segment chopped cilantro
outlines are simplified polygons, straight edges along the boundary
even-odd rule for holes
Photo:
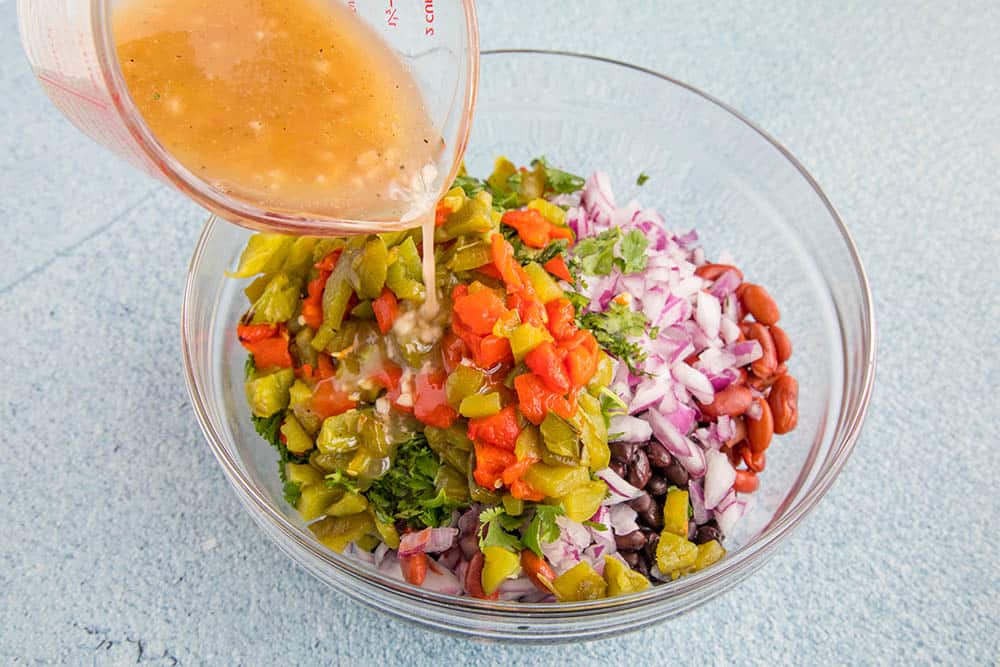
[[[643,186],[650,178],[645,172],[640,172],[640,173],[636,180],[636,184],[639,186]]]
[[[292,506],[296,505],[301,494],[301,483],[290,481],[284,481],[283,491],[284,497],[287,503]]]
[[[568,247],[568,241],[564,239],[557,239],[552,241],[543,248],[538,249],[529,247],[523,242],[515,229],[503,223],[501,227],[501,232],[513,248],[515,259],[523,265],[529,262],[544,264],[558,255],[565,253]]]
[[[326,475],[326,485],[331,488],[341,487],[347,491],[358,491],[358,486],[357,481],[339,470],[333,471],[333,473]]]
[[[582,525],[589,527],[602,532],[607,530],[607,526],[601,523],[588,520],[582,522]]]
[[[540,504],[535,506],[534,515],[523,535],[523,544],[537,555],[542,558],[541,544],[555,541],[560,535],[560,530],[555,517],[565,514],[562,506]]]
[[[531,166],[534,167],[540,163],[544,168],[546,179],[546,191],[554,192],[559,194],[576,192],[584,186],[585,180],[581,177],[549,166],[545,157],[542,156],[531,161]]]
[[[621,244],[621,260],[619,267],[624,274],[640,272],[646,269],[647,261],[646,251],[649,243],[648,239],[638,229],[634,229],[622,237]]]
[[[437,454],[431,450],[423,433],[416,433],[406,442],[399,446],[394,463],[384,475],[372,483],[365,495],[380,520],[388,523],[400,518],[414,527],[438,527],[448,522],[453,510],[463,505],[448,498],[443,489],[438,490],[434,482],[441,464]],[[338,478],[333,483],[342,484],[342,480]]]
[[[479,543],[480,549],[491,546],[497,546],[512,551],[519,551],[523,546],[519,538],[507,531],[515,531],[523,521],[520,517],[513,517],[505,513],[504,508],[499,506],[490,508],[481,512],[479,519],[485,529],[481,531]]]
[[[483,181],[467,175],[458,175],[455,179],[451,187],[461,187],[468,197],[473,197],[485,188]]]
[[[615,265],[615,247],[620,237],[620,229],[612,228],[596,236],[580,239],[574,248],[572,261],[584,274],[595,275],[606,275],[610,274]]]
[[[638,374],[637,365],[645,358],[645,354],[636,342],[628,340],[630,338],[645,335],[648,319],[643,313],[631,310],[628,306],[613,302],[605,312],[589,312],[578,315],[577,320],[578,325],[591,331],[601,346],[609,353],[627,364],[632,372]]]
[[[256,369],[254,358],[252,354],[248,354],[244,367],[244,376],[247,381],[253,379]]]
[[[308,461],[308,457],[300,457],[290,452],[280,438],[280,429],[286,412],[282,410],[268,417],[251,416],[251,418],[257,433],[274,447],[279,453],[278,465],[280,478],[283,482],[287,482],[286,473],[286,464],[290,462],[295,463],[304,463]],[[287,486],[285,490],[286,499],[290,496]]]

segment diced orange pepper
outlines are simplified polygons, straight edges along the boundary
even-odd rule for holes
[[[242,344],[254,357],[255,366],[260,369],[273,368],[293,368],[293,362],[288,347],[288,340],[283,334],[273,337],[253,342],[246,342]]]
[[[347,392],[341,390],[337,387],[333,378],[327,378],[319,382],[315,387],[310,404],[310,410],[322,419],[341,414],[355,407],[358,403],[351,399]]]
[[[338,260],[342,253],[342,249],[335,249],[329,253],[319,262],[313,266],[322,272],[332,272],[335,267]]]
[[[476,268],[476,271],[482,274],[498,280],[502,280],[502,277],[499,271],[494,264],[490,263]]]
[[[525,363],[530,370],[544,381],[550,390],[563,394],[570,390],[570,379],[567,374],[562,358],[557,354],[556,349],[550,342],[544,341],[528,352],[524,359]]]
[[[492,416],[470,419],[468,427],[468,437],[475,442],[484,444],[510,451],[514,450],[516,440],[521,431],[518,421],[515,407],[511,405],[504,408],[498,413]]]
[[[494,263],[509,291],[517,291],[523,288],[524,284],[520,275],[517,271],[520,267],[515,260],[512,245],[500,234],[494,233],[491,238],[491,254]]]
[[[551,274],[565,281],[572,283],[573,279],[562,255],[557,255],[546,262],[543,266],[544,269]]]
[[[565,239],[572,243],[574,239],[572,230],[568,227],[554,225],[550,225],[549,232],[549,236],[554,239]]]
[[[524,243],[530,247],[537,248],[543,248],[549,244],[551,223],[536,209],[527,209],[523,210],[512,210],[504,213],[502,219],[503,223],[517,230],[518,234]]]
[[[572,386],[578,388],[587,384],[596,372],[600,352],[598,343],[590,331],[580,330],[572,338],[562,343],[567,352],[565,364]]]
[[[509,341],[509,339],[490,334],[481,338],[478,343],[472,350],[474,363],[482,369],[488,370],[499,364],[512,360],[513,356]]]
[[[317,368],[315,373],[318,378],[321,379],[332,377],[335,371],[331,358],[326,353],[318,353],[317,358]]]
[[[413,412],[415,417],[425,424],[441,428],[447,428],[457,419],[458,414],[446,401],[444,386],[447,374],[441,370],[421,373],[416,376]]]
[[[381,293],[372,303],[372,307],[380,330],[384,335],[392,328],[393,324],[398,316],[398,303],[396,297],[393,292],[384,286]]]
[[[509,487],[516,481],[522,477],[531,466],[539,460],[535,457],[528,456],[505,469],[502,474],[502,480],[505,485]]]
[[[440,347],[444,367],[449,374],[459,365],[468,352],[467,346],[461,338],[454,332],[449,330],[442,336]]]
[[[510,486],[510,492],[513,497],[527,501],[534,501],[536,502],[544,500],[544,494],[536,490],[522,479],[516,479]]]
[[[453,301],[453,313],[476,333],[480,335],[490,334],[498,318],[507,312],[503,302],[492,290],[484,289],[476,292],[469,293]]]
[[[237,328],[237,335],[241,343],[252,343],[271,338],[277,335],[279,331],[279,324],[252,324],[248,325],[240,324]]]
[[[571,338],[576,334],[577,330],[575,323],[575,309],[569,300],[564,298],[558,298],[544,305],[548,316],[548,328],[550,332],[556,340],[563,340]]]
[[[451,209],[441,200],[437,205],[435,212],[435,226],[438,227],[442,226],[447,220],[448,216],[452,213]]]
[[[491,489],[498,488],[503,470],[516,463],[516,456],[510,451],[474,441],[474,447],[476,459],[476,466],[473,472],[473,476],[477,483],[486,488]]]
[[[383,367],[371,378],[387,390],[396,390],[399,386],[402,374],[402,368],[398,365],[390,361],[386,361]]]
[[[507,295],[507,306],[511,309],[517,310],[522,322],[531,324],[538,327],[544,327],[547,318],[544,307],[541,303],[523,290],[522,291]]]
[[[540,425],[549,411],[553,412],[567,419],[571,419],[575,412],[575,407],[563,396],[548,389],[544,381],[534,373],[525,373],[515,378],[514,383],[518,399],[520,411],[533,424]]]

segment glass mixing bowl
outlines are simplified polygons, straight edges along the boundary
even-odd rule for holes
[[[726,543],[727,558],[702,572],[630,596],[567,604],[527,604],[485,601],[436,594],[384,576],[319,544],[283,498],[273,449],[254,432],[241,386],[245,353],[235,338],[235,324],[246,307],[241,282],[224,278],[223,271],[233,268],[249,232],[212,217],[205,228],[190,265],[182,316],[183,350],[191,401],[207,441],[244,506],[272,539],[294,560],[334,590],[381,611],[436,629],[476,637],[544,642],[613,635],[669,619],[713,598],[753,573],[825,495],[854,448],[873,386],[876,345],[871,295],[863,267],[846,227],[815,181],[785,148],[726,105],[678,81],[631,65],[579,54],[519,50],[483,53],[479,106],[466,159],[470,174],[489,174],[494,156],[504,154],[521,164],[542,153],[554,164],[585,175],[596,168],[610,173],[619,205],[634,197],[663,213],[671,230],[697,228],[710,258],[727,249],[751,279],[766,286],[782,308],[782,324],[796,345],[789,367],[800,383],[799,428],[775,442],[752,509]],[[641,171],[650,177],[642,188],[635,183]]]

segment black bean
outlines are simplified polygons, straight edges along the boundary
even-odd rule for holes
[[[642,514],[648,510],[650,506],[654,505],[656,503],[649,494],[644,492],[633,500],[628,501],[628,505],[638,513]]]
[[[640,554],[634,551],[629,552],[621,552],[620,554],[622,557],[631,568],[635,569],[641,560]]]
[[[668,492],[669,484],[664,478],[657,475],[652,475],[647,482],[644,489],[653,496],[662,496]]]
[[[722,534],[718,527],[706,523],[705,525],[699,526],[695,534],[695,538],[694,540],[696,544],[701,544],[709,542],[713,540],[720,541],[722,540]]]
[[[627,481],[634,486],[641,489],[645,487],[652,473],[646,453],[641,449],[636,451],[630,464],[630,469]]]
[[[661,530],[664,526],[663,513],[660,504],[654,501],[651,506],[650,509],[641,515],[647,525],[657,531]]]
[[[638,557],[636,565],[632,568],[649,579],[650,573],[651,562],[648,557],[644,552],[635,552]]]
[[[639,514],[637,518],[640,523],[651,529],[656,530],[662,529],[663,525],[663,519],[662,510],[659,505],[648,493],[644,492],[641,496],[629,502],[629,505]]]
[[[613,460],[609,463],[609,467],[617,474],[624,479],[628,474],[628,467],[626,463],[622,461],[618,460]]]
[[[660,538],[659,534],[655,532],[651,532],[648,537],[643,551],[644,555],[648,558],[651,563],[656,563],[656,550]]]
[[[666,477],[671,483],[681,488],[687,488],[689,477],[688,473],[681,464],[674,460],[666,469]]]
[[[649,461],[654,467],[661,468],[667,468],[673,462],[673,458],[665,447],[659,443],[651,440],[647,445],[645,450]]]
[[[616,547],[621,551],[636,551],[642,548],[646,543],[646,536],[639,529],[628,534],[615,536]]]
[[[632,458],[638,448],[637,443],[620,442],[610,443],[611,459],[627,462]]]

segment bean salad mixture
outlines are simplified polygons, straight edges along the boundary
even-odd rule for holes
[[[256,431],[277,449],[285,496],[320,543],[400,580],[442,593],[527,602],[579,601],[634,593],[708,567],[726,556],[723,545],[756,492],[772,438],[796,428],[798,385],[787,369],[792,347],[773,298],[729,261],[709,262],[694,233],[672,234],[659,214],[634,202],[617,206],[606,175],[597,171],[587,180],[549,165],[543,157],[519,168],[502,156],[484,181],[463,173],[437,205],[433,249],[422,247],[420,230],[343,238],[319,238],[258,234],[250,237],[233,277],[253,279],[245,289],[250,305],[235,331],[247,352],[246,393]],[[434,254],[439,308],[427,309],[420,257],[426,249]]]

